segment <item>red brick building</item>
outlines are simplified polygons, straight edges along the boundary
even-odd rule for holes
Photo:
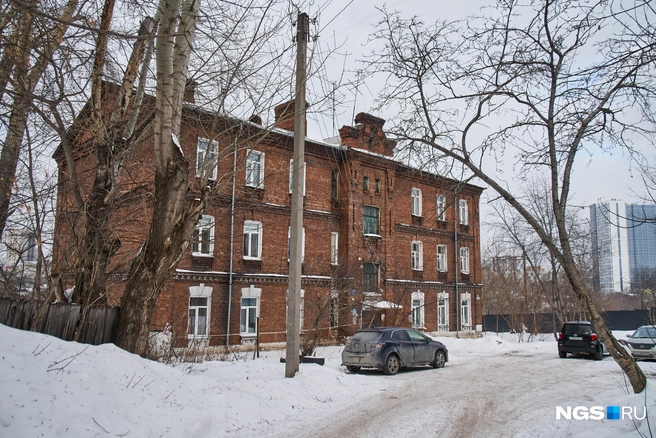
[[[480,330],[482,321],[479,206],[481,188],[408,167],[393,159],[394,142],[387,139],[383,131],[384,120],[360,112],[353,126],[341,127],[339,144],[307,139],[305,150],[304,245],[302,308],[303,335],[330,338],[348,335],[358,328],[375,325],[412,325],[428,332]],[[257,116],[248,121],[219,118],[188,102],[185,107],[180,143],[189,163],[199,171],[207,158],[217,192],[195,232],[194,241],[159,297],[152,323],[152,331],[162,330],[168,323],[173,329],[175,346],[184,347],[192,340],[212,345],[251,343],[258,331],[262,343],[284,341],[288,276],[288,243],[291,204],[290,173],[293,150],[293,102],[275,107],[276,127],[265,130]],[[153,179],[152,142],[146,138],[131,155],[121,178],[120,212],[112,222],[112,234],[121,244],[112,262],[108,286],[109,302],[119,305],[124,276],[147,231]],[[60,185],[57,212],[54,272],[65,274],[74,256],[75,210],[70,194],[66,159],[60,149],[54,154],[59,166]],[[75,140],[75,163],[82,185],[91,183],[94,159],[85,146],[91,139],[80,129]],[[194,174],[190,178],[190,197],[197,182]]]

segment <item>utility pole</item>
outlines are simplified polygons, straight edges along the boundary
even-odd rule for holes
[[[286,339],[286,364],[285,377],[294,377],[299,368],[300,356],[300,305],[302,262],[302,235],[303,213],[304,173],[304,153],[306,102],[306,56],[309,31],[309,16],[305,13],[299,13],[297,21],[297,52],[294,139],[293,168],[290,243],[289,283],[287,302]]]

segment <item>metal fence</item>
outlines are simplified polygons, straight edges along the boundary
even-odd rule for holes
[[[35,331],[54,336],[67,341],[73,341],[78,330],[82,330],[82,337],[81,342],[94,345],[113,342],[115,329],[118,316],[119,307],[90,307],[83,327],[80,326],[80,306],[71,304],[45,304],[46,308],[38,316],[38,302],[6,299],[0,299],[0,323],[15,328],[23,330],[31,330],[34,321]]]
[[[536,313],[534,314],[491,314],[483,316],[483,330],[493,332],[520,332],[524,330],[530,333],[552,333],[556,330],[560,330],[560,322],[556,322],[556,327],[554,327],[554,317],[552,313]],[[603,319],[611,330],[634,330],[643,325],[654,323],[654,309],[650,310],[629,310],[600,312]],[[574,314],[568,316],[568,320],[585,320],[589,319],[584,315]]]

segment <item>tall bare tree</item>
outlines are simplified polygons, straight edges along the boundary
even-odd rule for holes
[[[435,158],[457,163],[489,186],[521,215],[560,264],[606,347],[628,377],[635,392],[645,389],[646,378],[630,354],[614,338],[601,317],[577,263],[566,221],[573,169],[579,154],[616,146],[632,148],[630,132],[649,137],[655,132],[649,103],[655,96],[653,69],[656,62],[656,12],[650,2],[534,0],[526,4],[511,0],[499,2],[490,17],[469,19],[468,23],[442,23],[426,26],[419,18],[403,19],[399,15],[386,13],[373,38],[384,44],[384,50],[368,59],[373,69],[387,76],[387,86],[380,95],[381,102],[402,111],[391,132],[409,145],[427,147]],[[549,196],[557,233],[550,235],[535,215],[518,197],[514,189],[495,168],[494,158],[501,160],[505,155],[514,160],[518,180],[538,169],[549,174]]]
[[[0,71],[0,101],[7,106],[7,124],[0,156],[0,239],[10,212],[9,208],[12,189],[16,176],[16,171],[34,96],[37,87],[55,52],[61,44],[72,20],[79,7],[79,0],[69,0],[63,4],[56,4],[49,9],[36,0],[29,0],[25,2],[11,2],[11,7],[3,8],[0,20],[3,25],[0,29],[2,41],[0,45],[1,54]]]

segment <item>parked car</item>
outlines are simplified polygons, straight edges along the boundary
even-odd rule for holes
[[[384,327],[358,330],[346,344],[342,352],[342,362],[350,372],[358,372],[362,367],[376,368],[390,375],[396,374],[403,367],[419,365],[430,365],[437,369],[443,367],[448,360],[448,350],[442,343],[434,340],[415,330],[401,327]]]
[[[656,326],[652,325],[640,326],[632,335],[626,335],[629,339],[627,342],[631,352],[635,359],[656,359]]]
[[[596,360],[600,360],[603,358],[604,348],[603,344],[596,333],[591,323],[587,321],[572,321],[564,323],[558,335],[558,350],[560,358],[566,358],[568,353],[575,354],[586,354],[592,356]]]

